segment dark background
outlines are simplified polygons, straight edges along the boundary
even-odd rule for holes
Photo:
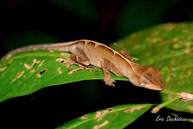
[[[193,3],[187,0],[103,0],[31,0],[1,0],[0,7],[1,11],[0,12],[0,54],[1,56],[10,50],[19,47],[31,44],[57,42],[61,42],[82,39],[86,39],[95,40],[107,44],[111,43],[125,37],[131,33],[143,29],[162,23],[173,22],[193,21]],[[147,103],[160,103],[159,95],[157,91],[152,91],[132,86],[132,83],[117,81],[115,88],[105,86],[102,80],[100,81],[85,81],[53,87],[45,88],[34,93],[33,94],[8,100],[0,104],[0,117],[4,119],[0,121],[0,128],[54,128],[70,120],[90,112],[109,107],[124,104]],[[155,120],[158,115],[164,116],[166,118],[169,114],[170,110],[164,109],[157,114],[151,114],[149,111],[128,127],[135,129],[140,127],[173,128],[187,128],[192,125],[187,122],[156,122]],[[188,114],[181,113],[184,118]]]

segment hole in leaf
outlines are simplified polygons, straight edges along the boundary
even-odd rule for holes
[[[46,71],[46,69],[43,69],[39,74],[41,75],[45,73]]]

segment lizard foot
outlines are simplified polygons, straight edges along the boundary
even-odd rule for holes
[[[106,85],[115,87],[114,82],[116,82],[116,81],[110,78],[106,79],[104,79],[104,81]]]

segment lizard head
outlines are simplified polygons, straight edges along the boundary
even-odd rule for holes
[[[160,73],[158,69],[153,67],[146,67],[145,69],[147,70],[144,70],[140,77],[140,86],[148,89],[157,90],[163,90],[165,87],[161,79],[161,77]]]

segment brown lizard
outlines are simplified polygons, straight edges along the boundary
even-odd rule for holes
[[[3,59],[9,58],[11,56],[18,53],[28,51],[43,50],[47,50],[64,51],[71,52],[71,54],[67,59],[68,63],[78,65],[83,68],[87,68],[90,65],[92,65],[103,69],[104,75],[104,81],[106,85],[113,86],[115,81],[110,76],[110,72],[114,73],[115,75],[120,76],[127,77],[133,84],[137,86],[154,90],[163,90],[165,86],[164,85],[161,80],[160,71],[156,68],[147,66],[143,66],[139,64],[137,64],[125,50],[122,50],[121,53],[120,53],[105,45],[97,42],[96,41],[86,40],[76,40],[78,41],[65,42],[67,43],[47,44],[33,45],[20,48],[11,51],[2,58]]]

